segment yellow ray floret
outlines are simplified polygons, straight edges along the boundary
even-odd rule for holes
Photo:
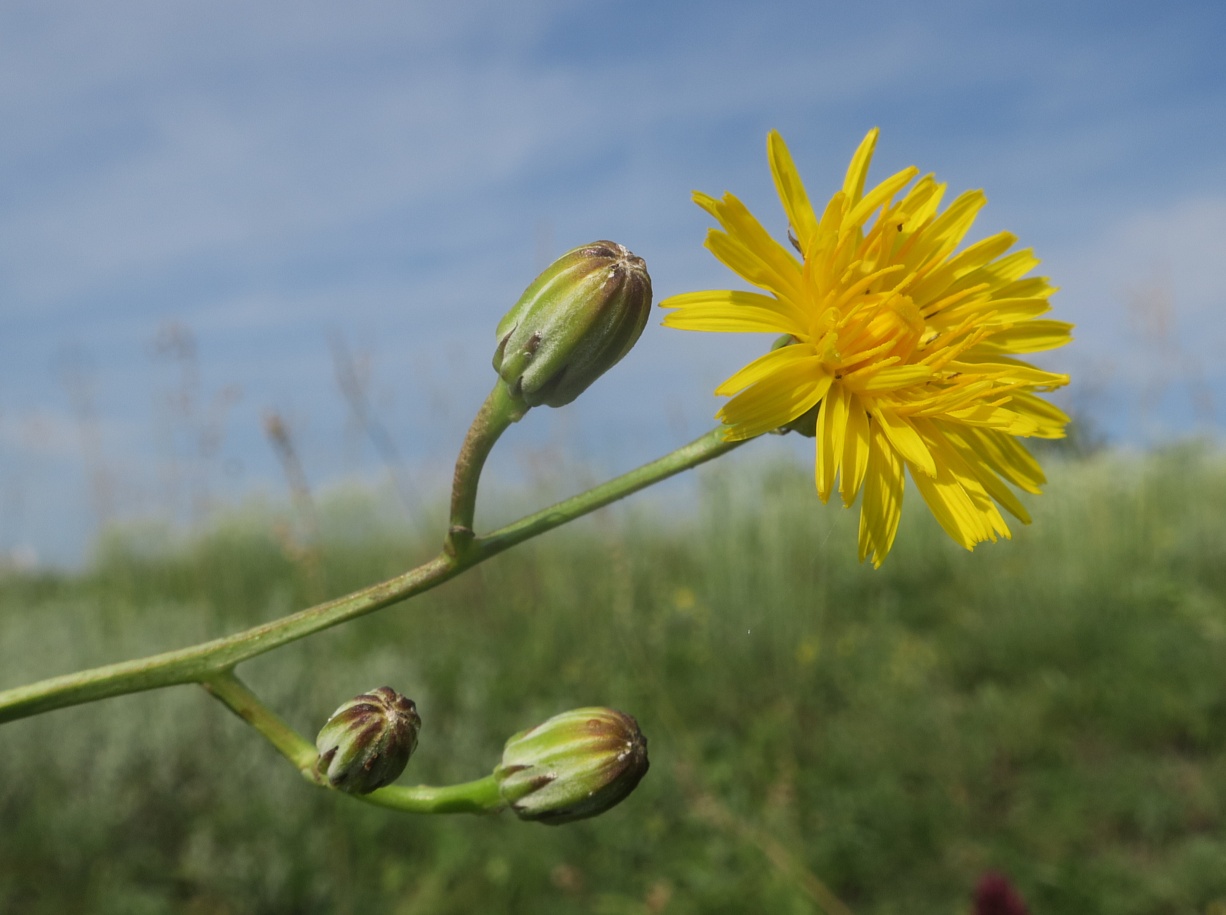
[[[1037,395],[1067,384],[1068,376],[1038,368],[1015,356],[1061,347],[1071,340],[1072,325],[1046,317],[1054,289],[1045,278],[1026,276],[1039,262],[1028,248],[1011,252],[1017,238],[1004,231],[958,250],[986,199],[982,191],[966,191],[941,209],[945,186],[909,167],[868,189],[867,177],[878,135],[874,128],[856,150],[842,184],[819,214],[813,207],[787,147],[776,131],[768,136],[768,160],[789,226],[793,250],[775,240],[736,197],[694,194],[695,201],[719,223],[705,244],[720,261],[765,293],[724,290],[687,293],[664,300],[665,324],[679,329],[783,334],[782,344],[737,372],[715,391],[731,398],[718,413],[729,439],[744,439],[787,426],[815,436],[815,486],[823,502],[836,490],[847,507],[861,497],[859,556],[879,566],[891,549],[898,527],[907,473],[945,532],[964,547],[1011,535],[1000,509],[1028,524],[1029,516],[1010,486],[1036,494],[1045,478],[1017,437],[1062,438],[1069,417]]]

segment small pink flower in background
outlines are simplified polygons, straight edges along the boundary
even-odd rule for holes
[[[979,881],[975,891],[974,900],[975,904],[974,915],[1028,915],[1028,909],[1020,894],[1005,875],[994,871],[989,871],[984,874]]]

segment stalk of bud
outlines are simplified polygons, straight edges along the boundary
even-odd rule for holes
[[[556,825],[596,816],[615,806],[632,792],[649,768],[647,742],[633,717],[609,708],[593,707],[572,710],[558,715],[533,728],[512,736],[506,743],[501,764],[494,771],[501,796],[521,819]]]
[[[570,250],[555,261],[532,283],[498,325],[493,366],[516,398],[530,407],[542,404],[557,408],[571,402],[631,349],[641,334],[651,309],[652,285],[643,260],[618,243],[599,241]]]
[[[319,754],[315,769],[333,788],[354,794],[366,794],[394,782],[403,771],[416,747],[421,722],[414,702],[385,686],[358,696],[339,707],[319,732],[316,743]]]

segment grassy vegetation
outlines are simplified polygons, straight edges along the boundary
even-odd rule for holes
[[[435,783],[479,777],[493,767],[505,736],[567,707],[605,703],[636,714],[650,740],[652,770],[631,799],[603,818],[558,829],[494,818],[410,818],[310,788],[275,753],[200,690],[188,687],[105,702],[4,726],[0,774],[0,911],[31,913],[632,913],[811,912],[824,887],[861,915],[965,913],[974,881],[987,867],[1008,871],[1036,913],[1207,913],[1226,909],[1226,462],[1216,453],[1190,449],[1141,458],[1106,454],[1053,467],[1051,492],[1035,502],[1036,524],[970,555],[951,545],[910,494],[899,543],[880,572],[854,563],[854,514],[816,504],[808,469],[736,459],[707,473],[692,515],[665,519],[638,500],[517,549],[417,601],[294,645],[244,667],[246,679],[305,733],[312,734],[342,699],[386,682],[417,700],[424,721],[420,748],[403,779]],[[290,549],[266,513],[230,519],[184,543],[128,534],[105,541],[90,572],[72,577],[9,577],[0,582],[0,686],[185,644],[293,610],[321,592],[334,594],[395,573],[433,550],[350,503],[322,512],[319,553]]]

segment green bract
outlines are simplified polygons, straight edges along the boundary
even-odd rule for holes
[[[596,816],[612,808],[631,793],[648,770],[647,742],[633,717],[609,708],[593,707],[567,711],[507,740],[501,764],[494,771],[502,797],[520,818],[556,825]]]
[[[415,703],[385,685],[357,697],[339,707],[319,733],[315,744],[320,753],[316,768],[332,787],[353,794],[366,794],[394,782],[403,771],[416,747],[420,723]]]
[[[528,406],[544,405],[559,407],[571,402],[633,347],[645,325],[652,302],[651,282],[643,260],[623,246],[609,241],[599,241],[570,250],[555,261],[532,283],[497,326],[498,344],[492,363],[515,397]]]

